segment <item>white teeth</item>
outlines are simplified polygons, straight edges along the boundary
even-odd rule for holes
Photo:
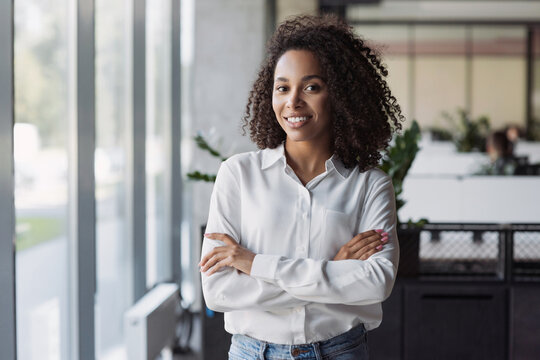
[[[306,116],[302,117],[291,117],[287,118],[288,121],[294,123],[295,123],[307,120],[309,118]]]

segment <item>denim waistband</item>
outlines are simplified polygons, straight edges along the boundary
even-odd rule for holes
[[[293,359],[313,358],[313,354],[318,354],[317,358],[331,358],[330,355],[339,353],[355,346],[363,342],[367,342],[366,334],[366,330],[363,324],[361,324],[344,333],[329,339],[309,344],[299,344],[295,345],[268,343],[245,335],[233,335],[233,343],[237,346],[239,346],[253,350],[257,349],[260,354],[269,354],[268,358],[271,359],[273,354],[290,354]]]

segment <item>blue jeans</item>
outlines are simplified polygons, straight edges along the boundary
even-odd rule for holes
[[[367,332],[362,324],[346,332],[327,340],[308,344],[296,345],[276,344],[258,340],[244,335],[233,334],[229,355],[229,360],[282,360],[286,359],[325,360],[368,360]]]

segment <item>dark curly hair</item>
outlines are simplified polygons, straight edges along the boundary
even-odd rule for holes
[[[277,121],[272,106],[273,77],[277,61],[287,50],[307,50],[313,53],[318,59],[327,83],[333,114],[332,118],[334,151],[348,169],[358,165],[361,172],[376,166],[381,158],[380,151],[387,147],[393,132],[401,129],[401,122],[404,118],[395,98],[391,93],[386,81],[387,69],[381,62],[379,54],[365,44],[364,40],[355,35],[351,27],[334,15],[300,16],[287,20],[280,25],[267,44],[267,55],[250,92],[242,127],[244,136],[249,126],[250,139],[261,149],[278,147],[285,140],[286,134]]]

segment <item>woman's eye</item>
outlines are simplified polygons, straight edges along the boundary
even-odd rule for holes
[[[288,89],[284,86],[277,86],[276,89],[278,92],[283,92],[287,90]]]
[[[306,90],[310,91],[314,91],[318,90],[319,87],[316,85],[308,85],[306,88]]]

